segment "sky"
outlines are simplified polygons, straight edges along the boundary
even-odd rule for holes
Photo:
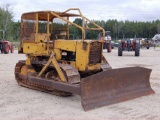
[[[79,8],[81,11],[83,15],[92,20],[102,20],[106,21],[110,19],[116,19],[119,21],[123,20],[136,21],[150,21],[160,19],[160,0],[0,0],[0,6],[7,4],[10,4],[13,10],[13,14],[14,16],[13,20],[16,21],[20,20],[21,14],[26,12],[48,10],[58,11],[62,12],[70,8]]]

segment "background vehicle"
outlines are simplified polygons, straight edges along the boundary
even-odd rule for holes
[[[160,42],[160,34],[156,34],[152,39],[152,40],[156,41],[155,40]]]
[[[8,54],[10,50],[11,54],[12,53],[14,52],[14,48],[11,43],[10,41],[4,40],[4,31],[2,30],[0,30],[1,31],[3,32],[3,37],[0,41],[0,49],[1,53],[3,53]]]
[[[146,38],[142,38],[140,41],[141,45],[140,43],[141,48],[146,47],[148,49],[151,47],[155,46],[154,45],[150,40]]]
[[[103,33],[103,40],[105,36],[105,32],[103,28],[99,26],[89,19],[82,15],[81,11],[77,8],[73,8],[73,9],[69,9],[63,12],[47,11],[42,11],[26,13],[22,14],[21,19],[21,38],[19,52],[27,55],[27,59],[24,61],[20,61],[16,64],[15,69],[15,77],[18,84],[22,86],[34,89],[39,90],[53,94],[63,96],[69,96],[73,94],[77,94],[81,96],[82,105],[85,110],[88,110],[107,105],[112,104],[146,95],[155,93],[150,86],[149,77],[151,70],[146,68],[138,67],[130,67],[126,68],[112,69],[111,67],[103,55],[102,50],[103,42],[97,40],[89,39],[91,40],[85,39],[85,30],[90,30],[99,31]],[[81,39],[77,40],[78,39],[72,40],[69,37],[69,30],[71,24],[82,31]],[[71,21],[72,17],[80,17],[83,21],[91,22],[89,23],[93,25],[92,28],[87,27],[76,24]],[[57,24],[53,23],[59,19],[63,21],[61,27],[56,27]],[[78,14],[71,13],[72,10],[78,11]]]
[[[113,50],[115,48],[113,47],[117,47],[116,46],[114,41],[111,41],[111,46]]]
[[[152,44],[155,46],[153,47],[160,46],[160,34],[156,34],[151,40],[152,40]]]
[[[135,52],[135,56],[139,56],[140,54],[140,43],[135,40],[137,39],[127,39],[125,40],[121,40],[120,44],[119,42],[118,51],[118,56],[122,56],[124,50],[125,51],[134,51]]]
[[[105,32],[104,43],[103,47],[105,50],[106,48],[108,53],[111,52],[112,48],[111,40],[112,40],[110,35],[110,31],[107,31]]]

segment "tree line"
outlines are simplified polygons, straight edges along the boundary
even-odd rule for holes
[[[131,38],[135,38],[133,37],[140,38],[151,38],[156,34],[160,34],[160,20],[156,20],[143,22],[137,21],[131,21],[125,20],[127,21],[109,20],[106,21],[102,20],[91,20],[94,22],[105,29],[105,31],[110,31],[111,33],[111,37],[114,39]],[[12,41],[19,41],[20,37],[20,22],[17,22],[13,21],[13,17],[14,17],[11,6],[8,3],[7,5],[1,6],[0,9],[0,40],[3,36],[2,35],[2,31],[5,31],[5,35],[4,38],[9,40]],[[81,38],[81,30],[78,29],[73,26],[70,26],[70,35],[74,36],[75,39]],[[86,31],[86,38],[96,38],[97,36],[97,32],[95,31]],[[73,21],[73,22],[79,25],[82,25],[82,20],[79,18],[78,18]],[[93,27],[90,23],[86,23],[89,27]],[[59,26],[60,28],[61,24],[60,24],[56,26]]]
[[[116,40],[118,39],[127,38],[151,38],[156,34],[160,34],[160,20],[150,21],[145,22],[131,21],[126,20],[126,21],[108,20],[107,21],[101,20],[93,20],[94,22],[105,29],[105,31],[110,31],[111,33],[111,37]],[[71,33],[75,35],[73,36],[80,36],[81,34],[81,32],[80,31],[73,27],[70,32]],[[86,33],[86,37],[89,38],[95,38],[96,33],[95,31],[93,32],[89,31],[91,32]],[[81,19],[77,19],[73,22],[80,25],[82,24],[82,20]],[[90,24],[88,24],[89,27],[94,27]]]

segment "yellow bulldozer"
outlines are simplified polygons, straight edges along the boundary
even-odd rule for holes
[[[18,84],[25,87],[38,90],[52,94],[62,96],[70,96],[76,94],[81,96],[82,105],[85,111],[96,108],[120,102],[136,98],[142,96],[147,95],[155,93],[150,86],[149,77],[150,77],[151,69],[140,67],[132,67],[113,69],[111,67],[103,55],[103,44],[100,40],[92,39],[86,39],[85,37],[86,31],[98,31],[103,33],[103,40],[105,36],[104,29],[89,19],[82,15],[81,11],[77,8],[72,8],[63,12],[49,11],[39,11],[26,13],[22,14],[21,19],[21,25],[20,46],[18,50],[19,54],[26,54],[27,58],[26,60],[21,60],[16,64],[15,69],[15,77]],[[81,30],[81,37],[75,39],[71,39],[69,31],[73,26],[79,30]],[[81,18],[83,24],[79,25],[73,22],[73,18]],[[88,23],[92,24],[92,28],[87,26]]]

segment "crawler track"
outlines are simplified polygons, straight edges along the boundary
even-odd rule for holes
[[[47,86],[35,84],[30,82],[27,78],[27,76],[23,77],[25,78],[23,80],[21,76],[20,78],[20,74],[22,66],[25,65],[25,61],[20,61],[16,64],[15,69],[15,78],[18,84],[20,85],[28,88],[37,90],[45,92],[56,95],[61,96],[71,96],[72,94],[68,92],[59,91],[48,87]]]

